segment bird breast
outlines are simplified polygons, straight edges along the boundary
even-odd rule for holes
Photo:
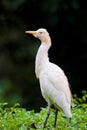
[[[39,58],[37,56],[35,64],[35,69],[36,77],[39,78],[40,73],[44,70],[45,70],[48,64],[48,60],[50,59],[43,57],[45,58],[41,57],[42,58]],[[43,61],[42,59],[43,58]]]

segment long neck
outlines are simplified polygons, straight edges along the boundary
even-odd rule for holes
[[[38,50],[36,57],[35,65],[35,69],[36,77],[39,78],[39,76],[42,70],[44,70],[46,68],[47,64],[49,61],[48,55],[48,51],[51,45],[51,41],[48,42],[50,43],[41,43],[41,44]]]

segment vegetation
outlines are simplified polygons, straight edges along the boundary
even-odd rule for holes
[[[47,113],[47,108],[41,108],[41,111],[39,113],[35,113],[34,110],[29,111],[23,108],[22,107],[21,109],[19,104],[15,104],[14,107],[8,107],[8,104],[6,103],[0,103],[0,130],[33,130],[35,129],[42,130],[42,126]],[[72,108],[72,118],[70,123],[67,118],[65,116],[62,111],[59,111],[58,115],[57,128],[55,129],[53,128],[54,116],[54,109],[51,109],[51,114],[48,121],[47,126],[44,130],[87,130],[87,102],[86,104],[87,98],[87,92],[83,90],[82,95],[83,93],[82,98],[78,98],[75,94],[75,97],[73,101]]]

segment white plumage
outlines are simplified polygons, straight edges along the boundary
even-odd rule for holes
[[[41,92],[45,100],[47,101],[48,105],[48,114],[47,116],[43,127],[45,127],[50,113],[50,107],[52,103],[55,107],[58,111],[58,107],[60,107],[63,111],[65,113],[66,117],[71,118],[72,114],[71,113],[71,107],[70,109],[71,103],[71,97],[72,99],[71,93],[69,87],[69,85],[68,80],[63,71],[60,67],[50,62],[48,56],[48,51],[51,45],[51,40],[48,32],[46,31],[48,30],[43,29],[39,29],[36,31],[27,31],[25,32],[33,35],[41,40],[41,44],[37,53],[35,63],[35,69],[36,77],[40,79],[39,80],[40,84]],[[57,115],[55,116],[55,122],[54,126],[56,127],[56,125]],[[56,113],[57,114],[57,110],[56,112]]]

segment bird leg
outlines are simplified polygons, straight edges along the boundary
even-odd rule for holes
[[[47,123],[48,117],[49,119],[50,111],[50,105],[48,105],[48,109],[47,116],[46,115],[45,121],[43,125],[43,128],[45,128]]]
[[[56,112],[55,110],[55,117],[54,126],[56,129],[56,125],[57,119],[58,109],[56,108],[55,107]]]

